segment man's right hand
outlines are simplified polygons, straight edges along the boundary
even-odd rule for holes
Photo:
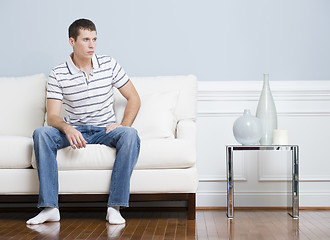
[[[65,133],[68,140],[69,141],[72,148],[75,149],[85,148],[87,143],[87,142],[82,135],[81,132],[80,132],[70,125],[67,125],[64,130],[64,134]]]
[[[72,148],[75,149],[85,148],[87,142],[84,138],[80,132],[70,125],[64,122],[63,118],[60,117],[60,114],[62,106],[62,102],[61,100],[53,99],[47,99],[47,121],[48,125],[54,127],[64,133],[69,141]]]

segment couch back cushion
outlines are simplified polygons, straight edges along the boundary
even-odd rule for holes
[[[137,129],[141,138],[147,139],[154,138],[174,138],[176,126],[177,122],[183,119],[196,119],[196,104],[197,82],[196,76],[190,75],[187,76],[173,76],[151,77],[135,77],[131,79],[141,98],[141,107],[133,124],[133,127]],[[115,91],[114,100],[114,106],[117,122],[121,122],[126,104],[126,99],[117,91]]]
[[[46,77],[42,73],[37,75],[22,77],[16,77],[0,78],[1,85],[0,90],[1,113],[0,124],[0,135],[20,136],[31,137],[35,129],[43,125],[46,108],[45,106],[46,96]]]

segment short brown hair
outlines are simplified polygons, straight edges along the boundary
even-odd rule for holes
[[[79,34],[79,30],[81,29],[93,31],[96,31],[96,27],[94,23],[90,20],[86,19],[79,19],[75,21],[69,26],[68,32],[69,34],[69,38],[73,38],[76,41]]]

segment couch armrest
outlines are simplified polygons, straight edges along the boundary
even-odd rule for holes
[[[177,139],[183,139],[191,141],[194,145],[196,142],[196,124],[195,120],[190,119],[186,119],[184,120],[180,120],[177,125],[176,133]]]

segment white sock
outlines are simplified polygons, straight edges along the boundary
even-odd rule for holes
[[[30,224],[39,224],[43,223],[47,221],[58,221],[60,220],[60,216],[59,209],[57,208],[52,208],[48,207],[44,209],[43,209],[38,215],[33,218],[30,219],[25,223]]]
[[[126,222],[124,218],[121,215],[119,210],[119,206],[114,206],[116,207],[108,207],[107,212],[106,220],[111,224],[124,224]]]

